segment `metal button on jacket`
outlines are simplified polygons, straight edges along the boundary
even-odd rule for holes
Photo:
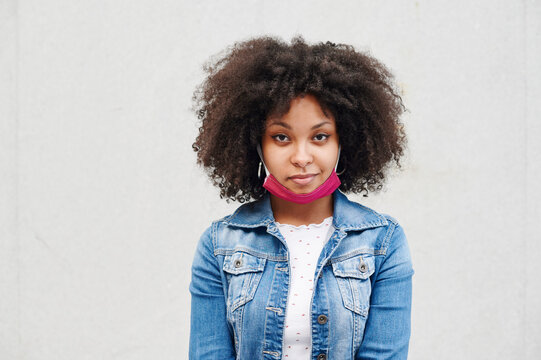
[[[242,265],[242,261],[240,259],[236,259],[238,260],[235,260],[234,265],[237,269],[238,268]]]
[[[328,319],[327,316],[322,314],[323,315],[319,315],[317,319],[318,323],[322,325],[326,323]]]
[[[320,354],[317,356],[317,360],[326,360],[327,358],[326,354]]]
[[[366,264],[362,263],[364,264],[361,264],[360,268],[361,272],[365,273],[367,271],[367,267]]]

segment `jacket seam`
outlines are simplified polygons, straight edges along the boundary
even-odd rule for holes
[[[217,246],[217,235],[216,237],[217,229],[217,221],[213,221],[211,225],[211,235],[213,247],[213,253],[215,256],[215,250]]]
[[[231,222],[228,220],[222,220],[225,225],[232,226],[247,228],[254,228],[266,226],[272,221],[270,219],[266,219],[256,224],[247,224]]]
[[[368,248],[364,248],[362,249],[358,249],[350,252],[344,255],[329,259],[328,263],[331,263],[340,262],[356,256],[364,254],[375,255],[381,255],[380,251],[375,249]]]
[[[276,256],[262,253],[248,248],[242,247],[237,247],[233,249],[214,249],[214,253],[215,256],[219,255],[228,256],[232,255],[238,252],[242,252],[250,255],[265,259],[272,261],[281,261],[279,262],[287,261],[287,257],[281,256]]]
[[[382,227],[388,225],[388,222],[384,221],[382,222],[373,222],[360,224],[359,226],[345,225],[340,226],[340,228],[344,231],[357,231],[369,229],[373,228]]]
[[[383,221],[379,222],[375,222],[363,223],[357,226],[346,224],[339,224],[342,226],[336,226],[344,231],[358,231],[365,230],[373,228],[381,227],[389,225],[389,222],[384,219]],[[228,226],[232,226],[244,228],[254,228],[268,226],[272,221],[269,219],[267,219],[258,223],[252,224],[247,224],[231,222],[227,220],[221,219],[223,220],[217,220]],[[381,216],[376,213],[373,213],[377,216]]]
[[[381,254],[386,255],[389,246],[390,240],[398,224],[394,221],[390,221],[390,225],[386,233],[381,245],[380,249]]]

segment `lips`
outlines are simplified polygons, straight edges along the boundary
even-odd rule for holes
[[[300,175],[295,175],[290,177],[291,180],[295,183],[299,185],[306,185],[310,183],[315,178],[317,174],[304,174]]]

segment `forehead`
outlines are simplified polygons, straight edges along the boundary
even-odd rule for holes
[[[317,99],[312,95],[307,95],[303,96],[299,96],[291,101],[288,111],[282,115],[278,115],[270,116],[266,121],[266,126],[279,125],[287,127],[300,126],[304,125],[312,127],[316,124],[335,126],[335,122],[334,118],[330,112],[323,109]]]

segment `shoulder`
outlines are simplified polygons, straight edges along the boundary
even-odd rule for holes
[[[388,224],[384,229],[384,236],[381,237],[380,248],[383,258],[381,266],[378,270],[378,273],[383,270],[387,275],[394,274],[393,276],[410,276],[414,273],[409,245],[404,229],[395,218],[387,214],[381,214],[387,219]]]
[[[273,224],[274,220],[270,205],[270,201],[266,198],[244,204],[238,207],[233,213],[223,217],[214,221],[204,233],[201,241],[207,244],[206,251],[211,251],[215,256],[222,255],[227,256],[239,251],[251,254],[255,256],[260,256],[279,260],[287,257],[277,242],[266,240],[272,240],[272,234],[268,231],[269,229],[278,231]]]
[[[350,200],[346,195],[339,191],[334,192],[334,223],[346,231],[351,230],[360,230],[387,225],[387,220],[383,215],[372,209],[355,201]]]
[[[229,226],[234,227],[256,227],[265,224],[261,215],[261,200],[254,201],[240,205],[234,212],[212,221],[210,225],[204,231],[200,240],[214,242],[215,241],[216,235],[221,228]]]
[[[270,198],[265,195],[262,199],[246,203],[239,206],[233,213],[215,221],[219,225],[231,226],[236,227],[251,228],[265,226],[274,220],[270,203]]]
[[[343,193],[337,193],[335,202],[336,226],[341,228],[350,235],[369,242],[374,251],[374,255],[386,255],[393,244],[406,241],[404,231],[396,218],[388,214],[379,212],[369,207],[349,199]]]
[[[387,220],[387,224],[383,229],[385,234],[381,240],[381,248],[384,254],[387,254],[392,246],[396,246],[401,243],[405,243],[407,242],[404,230],[400,224],[397,219],[387,214],[380,214]]]
[[[412,264],[410,249],[404,229],[396,218],[388,214],[379,212],[361,204],[354,203],[358,205],[359,212],[364,214],[369,213],[375,219],[380,219],[381,221],[373,221],[374,226],[358,233],[352,237],[360,239],[368,238],[373,246],[373,253],[377,259],[376,264],[376,273],[378,278],[383,277],[405,277],[412,276],[414,272]]]

